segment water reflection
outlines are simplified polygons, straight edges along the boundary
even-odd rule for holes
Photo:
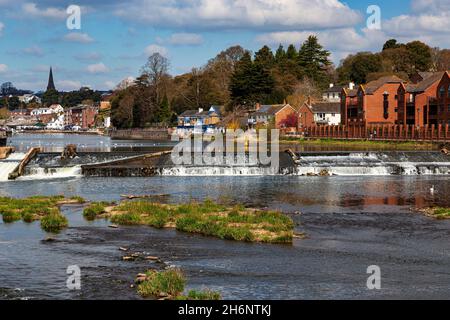
[[[7,144],[15,147],[17,152],[26,152],[29,148],[38,147],[42,148],[44,152],[61,152],[67,144],[76,144],[78,151],[89,152],[110,152],[114,151],[125,152],[147,152],[171,149],[175,143],[168,141],[152,141],[130,140],[112,140],[107,136],[80,134],[16,134],[8,139]]]

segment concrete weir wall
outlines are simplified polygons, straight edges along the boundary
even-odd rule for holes
[[[169,132],[167,128],[148,128],[146,129],[131,129],[117,130],[113,130],[109,132],[111,139],[116,140],[169,140],[170,138]]]

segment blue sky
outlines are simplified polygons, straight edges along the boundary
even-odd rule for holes
[[[337,64],[346,55],[360,51],[377,51],[386,40],[394,37],[404,42],[417,39],[442,48],[450,46],[450,0],[444,0],[347,0],[135,0],[121,1],[117,0],[103,1],[73,0],[69,1],[51,0],[0,0],[0,83],[11,80],[18,88],[40,90],[45,89],[49,66],[53,65],[56,84],[59,90],[74,90],[83,85],[88,85],[96,89],[111,89],[124,78],[137,75],[147,56],[156,51],[165,55],[171,60],[171,72],[174,76],[188,71],[193,67],[200,67],[222,50],[237,44],[254,51],[266,44],[275,49],[280,44],[294,43],[298,46],[311,33],[317,34],[322,44],[332,52],[333,61]],[[66,9],[71,3],[82,7],[81,30],[68,30],[66,26]],[[374,4],[381,8],[381,30],[367,29],[367,7]]]

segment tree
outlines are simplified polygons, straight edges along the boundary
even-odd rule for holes
[[[15,110],[20,108],[21,103],[18,97],[17,96],[13,96],[13,97],[7,99],[8,107],[9,110]]]
[[[264,103],[272,101],[271,97],[274,89],[274,80],[267,66],[261,62],[253,62],[249,53],[247,51],[236,66],[236,69],[232,76],[230,85],[231,97],[235,105],[238,105],[248,107],[254,106],[255,103],[260,102]]]
[[[253,69],[253,64],[250,53],[247,51],[236,65],[236,68],[231,78],[230,86],[231,96],[232,102],[236,105],[247,105],[252,104],[252,99],[251,95],[253,88],[252,89],[253,81],[252,77]]]
[[[165,123],[170,122],[171,117],[172,113],[170,109],[169,101],[167,97],[167,95],[164,95],[163,99],[160,105],[159,112],[158,116],[159,122],[163,122]]]
[[[450,70],[450,49],[446,49],[440,50],[439,48],[435,48],[434,47],[432,56],[433,62],[433,68],[432,66],[433,71],[445,71]]]
[[[146,63],[141,70],[141,74],[147,76],[149,86],[152,86],[155,91],[156,95],[156,103],[159,103],[161,101],[160,98],[162,95],[162,87],[163,78],[167,75],[169,67],[169,60],[165,57],[158,53],[153,53],[148,59]]]
[[[313,100],[321,100],[321,90],[317,87],[313,81],[308,78],[304,78],[303,80],[297,83],[294,89],[294,92],[286,98],[287,102],[292,106],[298,108],[306,102],[309,98]]]
[[[410,72],[411,74],[417,71],[429,71],[432,66],[432,59],[431,48],[423,42],[419,41],[413,41],[405,45],[408,51],[411,64]]]
[[[133,114],[134,98],[131,90],[123,90],[117,94],[115,98],[112,99],[111,104],[111,117],[112,123],[115,127],[120,129],[125,128],[129,128],[133,127]]]
[[[42,101],[43,105],[47,107],[53,104],[58,104],[60,101],[60,96],[58,91],[53,89],[49,90],[47,90],[43,95]]]
[[[287,116],[287,117],[280,122],[281,127],[290,128],[299,126],[298,125],[298,117],[297,113],[292,113],[288,115]]]
[[[1,107],[1,104],[0,106],[0,120],[4,120],[8,119],[9,115],[9,112],[7,108],[5,107]]]
[[[337,70],[339,82],[342,83],[347,83],[350,81],[360,84],[366,83],[368,74],[382,71],[382,63],[380,55],[367,52],[361,52],[355,55],[351,55],[342,61],[340,66]]]
[[[322,87],[326,87],[329,82],[329,78],[326,71],[327,67],[331,65],[331,61],[329,59],[330,55],[329,51],[323,49],[323,46],[319,44],[317,37],[311,35],[303,44],[299,52],[298,62],[303,76],[306,76],[312,79],[316,82],[318,86]]]
[[[278,65],[279,64],[285,61],[287,57],[286,50],[285,52],[284,47],[280,44],[275,54],[275,61]]]
[[[259,65],[266,70],[268,70],[273,67],[274,61],[274,56],[271,50],[268,46],[263,46],[259,51],[255,53],[255,56],[254,63]]]
[[[382,52],[383,51],[390,49],[395,49],[399,47],[400,45],[398,44],[396,39],[391,39],[387,41],[386,42],[383,46]]]

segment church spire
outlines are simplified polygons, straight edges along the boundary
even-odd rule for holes
[[[53,77],[52,67],[50,67],[49,79],[48,82],[47,91],[52,90],[56,90]]]

